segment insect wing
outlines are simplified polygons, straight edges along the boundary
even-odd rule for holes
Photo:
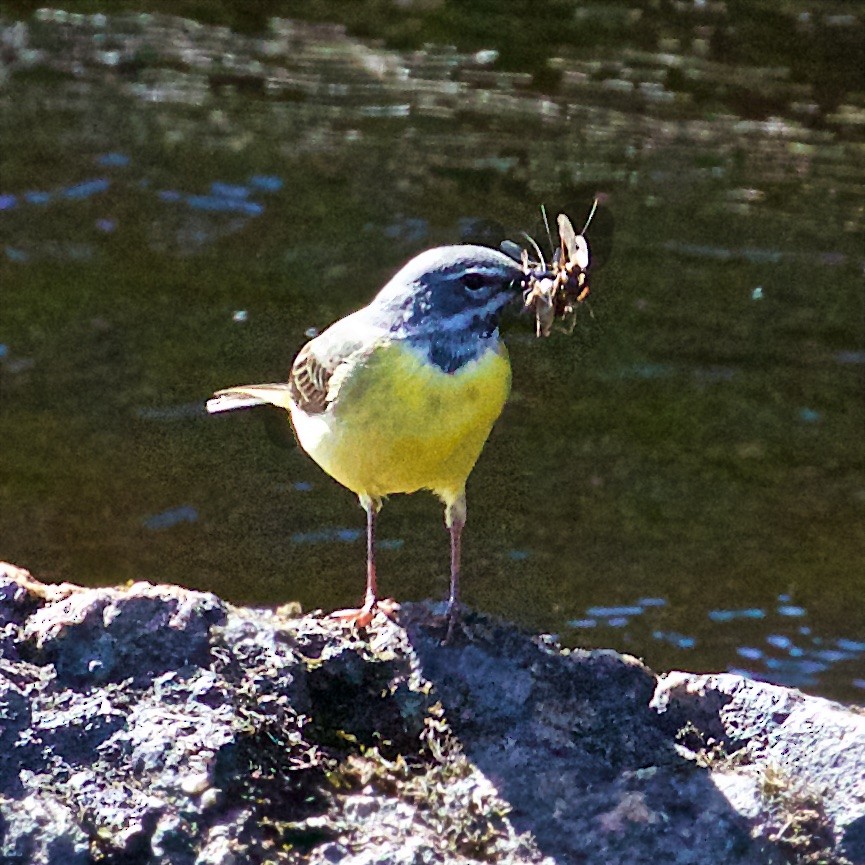
[[[577,253],[577,236],[570,220],[565,214],[559,214],[557,220],[563,256],[566,262],[574,259]]]
[[[575,241],[576,249],[572,260],[575,260],[581,270],[585,271],[589,267],[590,258],[589,247],[586,238],[582,235],[577,235]]]

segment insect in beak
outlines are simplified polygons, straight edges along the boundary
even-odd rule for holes
[[[576,308],[589,297],[588,271],[591,257],[588,243],[585,234],[598,206],[597,198],[581,233],[576,233],[570,220],[565,214],[559,214],[557,221],[559,233],[559,247],[555,250],[550,267],[546,265],[536,243],[528,237],[538,255],[538,261],[531,260],[527,249],[522,249],[521,260],[526,279],[524,297],[524,306],[535,314],[537,336],[549,336],[556,320],[566,320],[565,330],[571,333],[576,323]]]

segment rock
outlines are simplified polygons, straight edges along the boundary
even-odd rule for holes
[[[549,638],[528,635],[505,623],[468,612],[453,645],[441,646],[442,624],[428,604],[405,604],[396,623],[380,618],[362,634],[326,617],[300,615],[289,607],[274,611],[235,608],[206,593],[141,583],[117,590],[43,585],[22,570],[0,565],[0,863],[133,863],[137,865],[236,865],[263,862],[432,865],[485,861],[516,865],[683,863],[722,865],[865,862],[865,714],[795,692],[726,675],[669,674],[661,679],[635,659],[609,651],[564,651]]]
[[[2,841],[0,848],[0,860],[4,863],[27,863],[31,865],[85,865],[92,862],[88,837],[68,807],[50,795],[43,794],[28,795],[13,803],[2,797],[0,801],[0,834]]]
[[[719,763],[727,763],[723,773],[715,772],[716,784],[739,811],[750,815],[755,829],[761,836],[785,841],[779,821],[791,824],[786,828],[788,837],[802,811],[812,811],[810,832],[825,836],[823,847],[837,847],[849,860],[865,863],[865,714],[789,689],[748,680],[731,674],[703,675],[675,672],[661,678],[651,705],[666,718],[667,730],[680,730],[689,725],[700,730],[705,742],[710,736],[721,753]]]
[[[225,621],[225,605],[213,595],[139,583],[125,590],[101,589],[71,593],[66,597],[44,605],[30,615],[23,629],[23,635],[31,648],[26,654],[39,664],[54,663],[59,679],[77,685],[120,681],[132,674],[138,684],[144,684],[160,673],[190,664],[203,665],[209,660],[211,626]]]

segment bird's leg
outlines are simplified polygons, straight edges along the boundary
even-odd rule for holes
[[[453,500],[447,502],[445,510],[445,521],[450,534],[451,548],[450,573],[450,589],[447,607],[447,616],[448,624],[444,643],[450,642],[452,636],[454,625],[459,614],[459,585],[461,550],[461,537],[467,514],[465,494],[462,490]]]
[[[377,596],[377,583],[375,559],[375,532],[377,513],[378,508],[372,503],[366,500],[361,500],[367,515],[367,580],[365,597],[364,610],[372,610],[376,604]]]
[[[388,600],[379,602],[377,595],[377,585],[375,559],[375,533],[377,513],[381,506],[380,500],[361,495],[360,502],[367,514],[367,579],[364,605],[358,609],[339,610],[332,613],[331,617],[354,623],[359,627],[365,627],[370,624],[375,613],[379,609],[387,615],[399,608],[395,602]]]

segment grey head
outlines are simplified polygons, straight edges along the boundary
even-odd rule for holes
[[[416,348],[427,353],[429,360],[447,372],[452,372],[476,357],[489,346],[489,340],[496,338],[499,318],[505,307],[521,298],[525,276],[520,265],[506,255],[490,248],[473,245],[454,245],[427,250],[409,261],[384,287],[369,305],[368,313],[396,339],[406,339]]]

